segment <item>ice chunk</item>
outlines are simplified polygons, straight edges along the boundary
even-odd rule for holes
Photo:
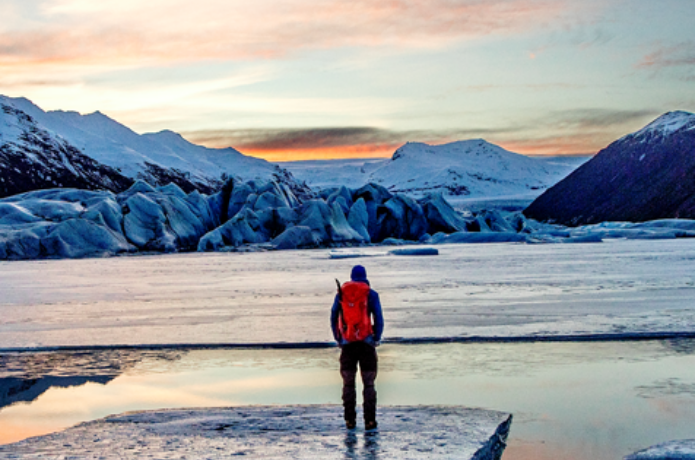
[[[497,210],[485,210],[480,213],[478,217],[484,219],[486,225],[491,231],[496,232],[515,232],[515,229],[509,224],[501,213]]]
[[[311,228],[302,225],[289,228],[277,237],[272,240],[272,244],[278,249],[284,250],[285,249],[295,249],[305,247],[312,247],[318,245]]]
[[[189,205],[191,210],[201,222],[207,231],[219,225],[219,217],[216,217],[210,205],[210,201],[196,190],[190,193],[185,199]]]
[[[370,241],[377,241],[379,230],[377,220],[377,208],[391,198],[393,195],[384,188],[375,184],[370,183],[354,191],[352,197],[355,202],[362,198],[365,203],[367,208],[368,222],[367,229],[370,237]]]
[[[166,219],[162,207],[152,199],[143,194],[138,192],[126,200],[125,205],[124,228],[125,235],[127,239],[140,249],[172,252],[176,250],[175,239],[171,233],[167,232],[166,226]]]
[[[75,258],[102,255],[113,255],[124,252],[132,251],[136,248],[129,244],[121,234],[111,231],[106,227],[89,220],[81,219],[70,219],[51,227],[48,235],[41,240],[42,252],[45,257]]]
[[[57,222],[78,217],[87,209],[79,203],[53,200],[39,199],[27,199],[20,202],[22,207],[32,214],[45,220]]]
[[[695,439],[684,440],[672,441],[659,444],[637,452],[631,455],[626,456],[623,460],[695,460]]]
[[[358,232],[361,237],[367,242],[370,242],[370,236],[367,228],[369,220],[369,216],[367,211],[367,207],[363,198],[359,198],[351,207],[348,216],[348,222],[353,229]]]
[[[242,184],[235,185],[229,198],[227,213],[227,218],[230,219],[234,217],[242,208],[247,203],[247,199],[254,191],[254,190],[249,183],[240,183]]]
[[[378,221],[378,236],[376,242],[390,237],[407,240],[416,241],[427,232],[428,224],[421,206],[415,200],[404,195],[395,195],[384,204],[377,209]]]
[[[26,259],[36,259],[42,256],[41,239],[47,235],[51,226],[56,225],[49,222],[40,222],[33,224],[28,224],[17,228],[11,227],[0,227],[0,258],[5,259],[17,260]]]
[[[489,243],[512,242],[526,242],[526,235],[509,232],[458,232],[448,236],[442,243]]]
[[[132,186],[125,191],[119,194],[119,199],[125,201],[132,196],[138,193],[144,194],[155,193],[156,189],[146,182],[141,180],[137,180]]]
[[[600,243],[603,241],[600,235],[594,234],[588,234],[580,236],[571,237],[555,236],[548,234],[539,233],[535,234],[527,235],[527,241],[529,244],[568,243],[570,244],[575,243]]]
[[[89,205],[86,213],[82,217],[96,222],[100,221],[111,230],[117,233],[123,234],[123,216],[121,207],[114,198],[110,197]]]
[[[289,207],[289,204],[285,198],[285,197],[280,194],[274,193],[271,191],[266,191],[259,196],[254,205],[254,209],[255,211],[271,208]]]
[[[437,193],[428,196],[420,202],[425,216],[428,223],[428,233],[433,234],[438,232],[451,233],[466,231],[467,227],[467,221],[455,211],[447,201],[443,197],[441,193]]]
[[[395,238],[385,238],[381,243],[382,245],[393,246],[398,246],[407,244],[407,242],[401,239]]]
[[[269,241],[269,237],[258,215],[248,208],[244,208],[231,219],[221,226],[205,234],[200,240],[198,246],[198,251],[212,251],[220,249],[224,246],[232,246],[236,247],[246,244],[255,244]]]
[[[393,255],[404,256],[426,256],[439,255],[439,251],[434,248],[404,248],[400,249],[395,249],[388,252]]]
[[[329,235],[332,242],[349,242],[353,241],[358,242],[362,242],[366,240],[355,230],[350,226],[344,214],[344,212],[340,205],[335,201],[331,206],[331,220],[329,228]]]
[[[186,199],[187,197],[186,193],[177,185],[174,183],[168,183],[170,184],[163,186],[157,188],[161,193],[169,195],[174,196],[180,199]]]
[[[347,213],[350,208],[353,204],[352,194],[345,186],[341,186],[341,187],[334,191],[326,200],[329,205],[331,205],[337,201],[341,203],[341,207],[343,207],[344,212]]]
[[[18,203],[8,203],[0,202],[0,226],[15,226],[21,224],[37,222],[43,220],[41,218],[34,215]]]

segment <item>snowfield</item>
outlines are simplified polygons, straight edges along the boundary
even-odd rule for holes
[[[443,193],[448,201],[456,204],[480,200],[508,200],[512,197],[526,206],[543,191],[563,178],[586,161],[589,157],[529,157],[514,153],[480,139],[475,139],[440,145],[430,145],[422,143],[408,143],[399,148],[390,159],[362,159],[316,160],[278,163],[297,179],[304,182],[313,189],[319,190],[343,186],[357,187],[373,182],[383,186],[393,193],[403,193],[417,198],[432,193]]]
[[[215,459],[243,456],[249,458],[280,459],[294,458],[311,459],[376,458],[410,459],[453,458],[465,460],[499,460],[511,423],[511,416],[505,413],[457,407],[380,407],[379,420],[382,425],[377,432],[345,431],[341,406],[309,406],[239,407],[226,409],[170,410],[124,414],[82,424],[62,432],[0,447],[0,458],[18,458],[74,457],[93,459],[120,457],[135,458],[143,457],[165,459],[182,457]]]

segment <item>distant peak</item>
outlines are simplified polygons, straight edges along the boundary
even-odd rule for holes
[[[450,154],[467,154],[473,152],[479,152],[484,151],[488,153],[498,154],[504,149],[481,138],[462,140],[441,144],[430,144],[419,142],[408,142],[397,149],[392,156],[392,160],[396,160],[405,156],[411,153],[416,154],[424,153],[445,155]]]
[[[670,135],[684,128],[689,129],[695,127],[695,114],[688,112],[678,110],[680,111],[673,111],[663,114],[643,128],[632,135],[633,136],[640,136],[648,134],[653,134]]]

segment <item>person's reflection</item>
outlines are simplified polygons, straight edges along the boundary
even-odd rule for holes
[[[346,432],[344,441],[345,449],[344,459],[349,460],[361,459],[370,460],[377,460],[379,457],[379,432],[366,432],[363,434],[364,438],[364,443],[361,450],[361,455],[357,455],[357,449],[358,439],[357,434],[351,430]]]
[[[374,460],[378,459],[379,455],[379,432],[364,432],[364,458],[370,460]]]
[[[356,458],[356,452],[357,438],[356,433],[352,430],[348,430],[345,437],[344,441],[345,449],[346,447],[345,454],[345,460],[352,460]]]

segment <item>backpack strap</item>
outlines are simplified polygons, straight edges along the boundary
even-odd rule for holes
[[[343,312],[342,303],[342,286],[339,280],[336,278],[335,280],[337,285],[337,289],[339,298],[339,312],[340,322],[343,326],[344,327],[346,323],[345,320]],[[345,332],[341,330],[341,333]]]

